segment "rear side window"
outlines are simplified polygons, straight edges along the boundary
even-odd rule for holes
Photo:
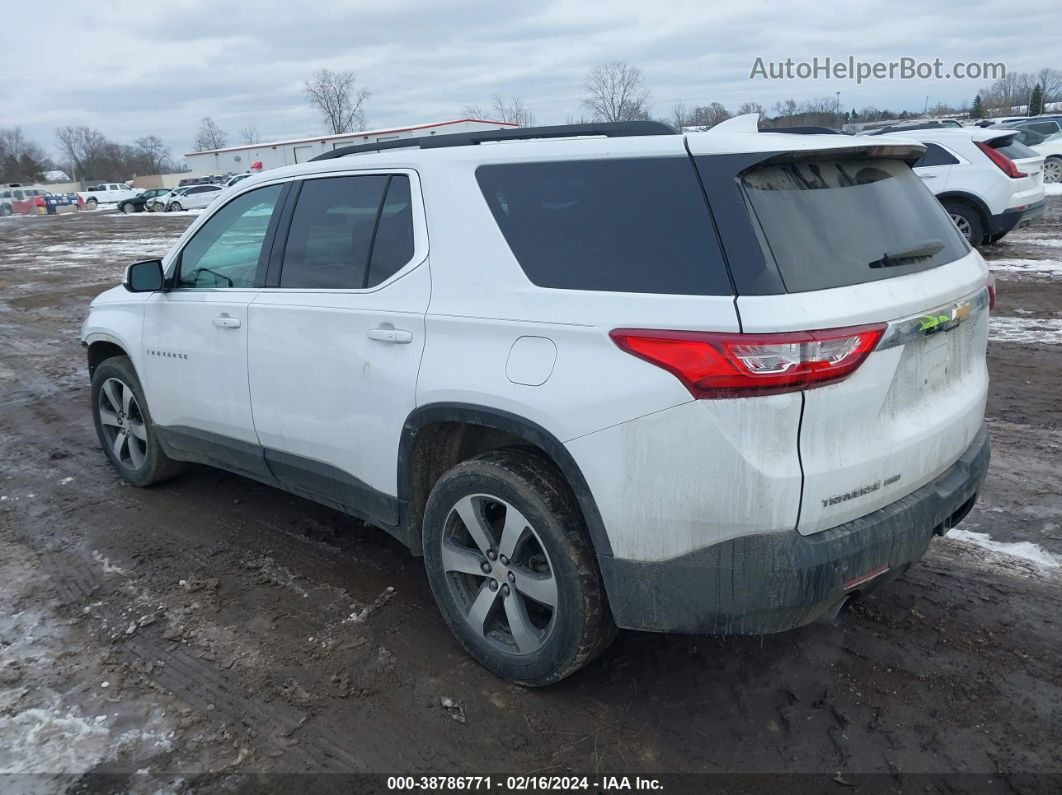
[[[955,164],[959,162],[957,158],[952,155],[946,150],[940,146],[932,143],[926,143],[927,150],[914,165],[915,167],[942,166]]]
[[[950,262],[968,253],[968,248],[945,212],[903,160],[854,158],[768,165],[745,173],[741,179],[767,257],[776,263],[788,292],[812,291],[869,282],[918,272]]]
[[[357,289],[375,286],[393,275],[413,258],[414,240],[409,179],[406,175],[367,175],[307,180],[302,186],[292,219],[285,248],[279,287],[291,288],[328,289]]]
[[[668,294],[729,295],[732,291],[705,202],[690,160],[685,157],[483,165],[476,170],[478,184],[504,237],[528,279],[537,286],[564,289]]]

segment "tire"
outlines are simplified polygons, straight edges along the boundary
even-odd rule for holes
[[[1055,156],[1051,156],[1046,159],[1044,165],[1044,183],[1055,183],[1062,182],[1062,158]]]
[[[943,204],[958,229],[972,246],[981,246],[985,239],[984,229],[980,214],[976,210],[964,203],[953,201],[945,201]]]
[[[133,214],[137,212],[137,208],[132,202],[126,202],[119,205],[118,209],[120,213],[127,214]]]
[[[444,619],[459,642],[474,659],[497,676],[530,686],[545,686],[565,678],[600,655],[615,638],[616,631],[584,520],[569,486],[550,461],[535,451],[514,448],[486,453],[452,467],[434,486],[426,504],[423,529],[424,558],[428,580]],[[477,543],[469,525],[474,525],[480,539]]]
[[[128,357],[120,356],[107,359],[98,366],[92,376],[91,389],[93,419],[99,441],[110,462],[127,483],[141,488],[176,476],[184,469],[184,465],[169,458],[162,450],[138,377]]]
[[[179,212],[183,210],[182,205],[178,202],[172,202],[167,209],[167,211],[174,212]]]
[[[85,201],[86,207],[91,210],[95,210],[98,205],[98,200],[94,198],[90,198]]]

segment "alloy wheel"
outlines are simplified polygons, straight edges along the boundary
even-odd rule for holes
[[[442,537],[441,558],[449,589],[467,623],[491,645],[509,654],[527,655],[538,651],[548,639],[557,618],[558,590],[553,567],[540,537],[520,511],[500,498],[483,494],[474,494],[462,498],[449,512]]]
[[[969,221],[961,215],[951,214],[951,218],[955,225],[963,236],[969,241],[971,241],[972,230]]]
[[[114,456],[123,466],[136,471],[144,466],[147,456],[147,437],[145,420],[131,388],[124,382],[116,378],[109,378],[102,384],[99,397],[98,413],[104,437]]]
[[[1062,160],[1056,159],[1048,159],[1044,165],[1044,181],[1047,183],[1056,183],[1062,181]]]

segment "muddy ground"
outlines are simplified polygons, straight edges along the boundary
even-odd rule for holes
[[[498,680],[469,661],[441,623],[419,564],[383,533],[324,508],[238,477],[198,466],[171,483],[145,490],[123,486],[98,448],[89,413],[88,379],[77,331],[91,296],[116,283],[125,263],[163,253],[191,217],[106,214],[0,220],[0,772],[0,788],[38,791],[61,788],[215,791],[246,786],[237,774],[369,772],[396,773],[806,773],[825,788],[966,788],[958,774],[992,774],[987,786],[1035,790],[1058,786],[1062,755],[1062,197],[1051,197],[1046,222],[986,250],[1000,281],[990,349],[993,462],[982,498],[958,535],[934,542],[926,561],[852,609],[841,623],[760,638],[674,637],[626,632],[604,658],[555,687],[531,691]]]

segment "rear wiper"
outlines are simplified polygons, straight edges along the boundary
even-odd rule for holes
[[[938,239],[929,239],[898,252],[884,253],[882,258],[868,263],[869,267],[873,268],[894,267],[909,263],[911,261],[931,257],[944,248],[944,242]]]

